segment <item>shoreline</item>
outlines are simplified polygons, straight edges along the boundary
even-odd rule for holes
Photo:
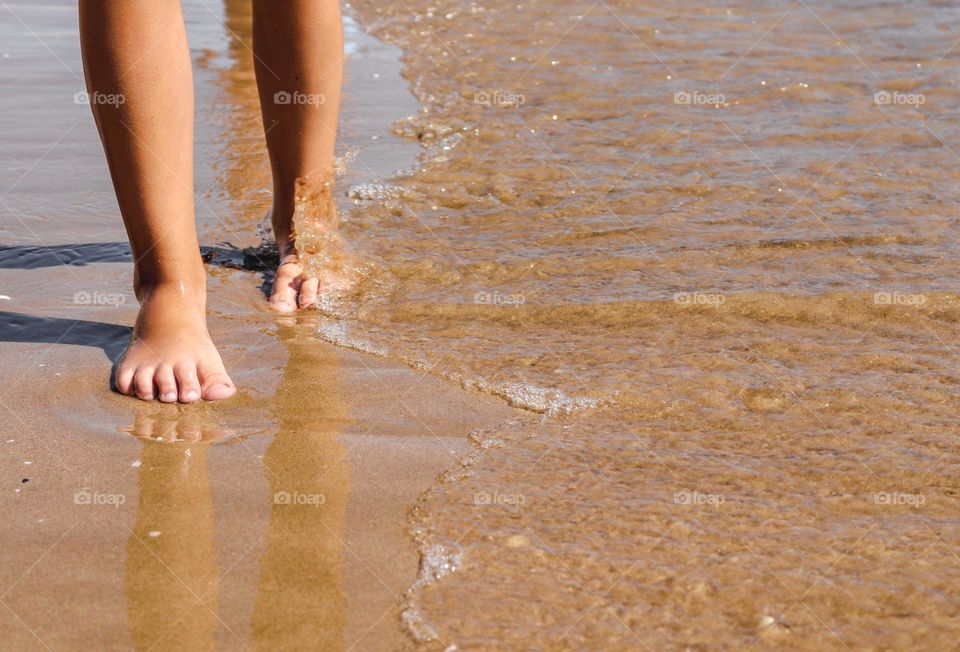
[[[321,640],[331,648],[396,649],[412,645],[400,622],[402,596],[417,578],[418,552],[409,534],[408,512],[423,491],[472,449],[468,433],[497,425],[517,413],[500,400],[470,392],[392,360],[332,346],[315,337],[321,316],[276,317],[259,306],[259,274],[210,266],[210,329],[242,392],[228,403],[185,406],[145,403],[108,393],[110,360],[123,349],[135,312],[122,233],[90,116],[71,106],[58,118],[85,131],[67,162],[51,156],[52,171],[38,165],[41,179],[90,156],[94,185],[71,179],[105,211],[99,222],[80,212],[3,236],[15,245],[4,254],[4,289],[11,298],[0,303],[3,405],[12,416],[2,442],[6,453],[0,462],[12,485],[0,502],[0,534],[8,544],[0,579],[9,588],[0,617],[0,637],[11,647],[148,647],[151,640],[172,647],[202,640],[221,647],[242,643],[278,646]],[[204,95],[198,97],[198,111],[226,98],[229,110],[220,122],[199,116],[198,160],[214,163],[199,170],[201,242],[221,241],[224,231],[237,246],[255,243],[257,222],[230,223],[230,202],[246,206],[263,181],[262,162],[245,155],[239,174],[229,169],[230,161],[214,159],[225,141],[237,157],[250,126],[246,95],[247,71],[235,64],[224,74],[206,60],[217,57],[217,26],[194,14],[187,22],[203,33],[191,47]],[[418,145],[391,135],[386,107],[404,106],[401,93],[416,106],[402,78],[389,76],[399,68],[394,50],[357,30],[344,90],[343,139],[348,148],[366,145],[342,181],[344,187],[385,177]],[[110,304],[76,303],[79,294],[115,297]],[[14,202],[26,202],[44,186],[26,183]],[[116,242],[60,244],[88,233]],[[75,61],[75,43],[54,46],[63,61]],[[71,11],[44,17],[60,31]],[[224,201],[214,193],[223,174],[229,195]],[[31,243],[34,235],[44,241],[39,255]]]

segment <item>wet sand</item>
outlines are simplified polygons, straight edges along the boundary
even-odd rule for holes
[[[467,434],[515,416],[503,401],[467,392],[445,381],[369,354],[333,346],[316,337],[324,322],[319,314],[280,318],[264,310],[262,289],[270,277],[241,250],[260,246],[266,164],[246,46],[249,41],[248,3],[196,5],[187,14],[198,85],[198,211],[202,241],[210,262],[210,330],[242,391],[226,404],[181,406],[142,403],[107,391],[111,361],[124,348],[136,310],[130,288],[129,255],[88,109],[70,101],[80,85],[73,2],[10,5],[46,46],[6,22],[4,82],[20,84],[20,94],[6,97],[2,124],[9,190],[4,197],[0,292],[0,402],[3,415],[0,462],[7,487],[0,499],[0,538],[4,543],[0,576],[0,641],[5,649],[238,649],[400,649],[409,644],[400,621],[401,599],[417,575],[418,557],[407,514],[422,490],[473,448]],[[413,162],[417,148],[389,134],[389,124],[416,105],[399,75],[398,52],[375,41],[347,21],[348,63],[341,150],[352,153],[342,186],[375,180]],[[61,149],[41,156],[62,133]]]
[[[397,649],[406,641],[399,625],[400,597],[414,581],[418,561],[407,523],[408,508],[437,475],[470,451],[469,430],[493,426],[511,413],[495,400],[469,395],[438,379],[316,341],[309,320],[282,325],[259,341],[248,334],[253,359],[275,361],[275,371],[247,381],[241,397],[225,405],[165,406],[129,401],[101,390],[109,362],[98,346],[17,342],[2,343],[5,422],[2,463],[8,489],[0,505],[0,534],[6,546],[2,568],[5,610],[0,615],[0,636],[6,649],[151,648],[161,649],[251,646],[256,648]],[[54,324],[36,317],[15,327],[5,318],[5,338],[40,339],[38,333],[58,338],[73,322]],[[244,336],[214,325],[215,332],[244,342]],[[109,345],[119,344],[124,334],[118,326]],[[227,357],[239,364],[239,348]]]

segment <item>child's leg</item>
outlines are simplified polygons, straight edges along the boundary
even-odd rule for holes
[[[254,42],[255,68],[274,183],[273,228],[282,256],[270,302],[275,309],[287,312],[296,310],[298,303],[302,307],[312,305],[317,296],[319,280],[303,280],[294,247],[293,216],[297,183],[309,178],[315,185],[332,180],[334,148],[342,78],[343,42],[340,8],[337,0],[254,0]]]
[[[179,0],[80,0],[80,28],[85,72],[95,119],[101,136],[121,212],[135,261],[134,284],[141,307],[130,346],[116,370],[115,383],[120,392],[168,402],[226,398],[236,391],[207,332],[205,313],[205,277],[195,231],[193,198],[193,94],[191,64]],[[104,102],[112,96],[121,101]]]

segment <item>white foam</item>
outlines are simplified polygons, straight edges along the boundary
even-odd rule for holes
[[[353,199],[368,201],[373,200],[396,199],[402,197],[403,193],[403,189],[396,185],[381,183],[362,183],[351,186],[347,191],[347,196]]]
[[[458,571],[463,566],[463,551],[457,543],[447,545],[441,544],[432,544],[421,551],[420,567],[417,579],[407,593],[407,604],[401,615],[402,622],[409,633],[418,642],[424,642],[436,640],[438,636],[436,631],[424,618],[414,596],[423,588],[454,572]]]
[[[315,335],[321,339],[335,345],[354,350],[381,356],[386,356],[386,352],[367,341],[362,339],[352,338],[349,333],[349,328],[346,322],[342,321],[324,323],[316,328]]]
[[[504,398],[511,406],[549,415],[567,415],[596,407],[598,402],[595,398],[583,397],[570,397],[560,389],[542,387],[528,383],[502,383],[492,384],[481,378],[464,380],[461,385],[466,389],[482,391]]]

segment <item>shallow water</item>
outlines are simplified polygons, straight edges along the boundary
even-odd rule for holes
[[[755,3],[751,5],[625,2],[447,2],[355,3],[375,32],[400,45],[422,111],[395,128],[426,146],[422,168],[396,180],[394,196],[359,200],[343,230],[378,262],[365,291],[326,312],[370,346],[542,414],[541,420],[483,435],[490,447],[420,501],[417,528],[425,555],[425,579],[411,590],[407,624],[430,647],[556,649],[948,648],[960,637],[954,420],[960,373],[956,351],[960,305],[954,293],[958,165],[957,9],[944,3]],[[431,579],[437,565],[453,572]]]

